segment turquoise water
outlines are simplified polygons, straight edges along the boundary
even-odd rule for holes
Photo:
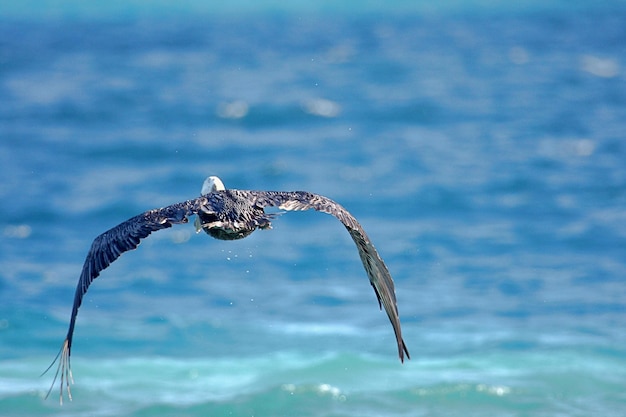
[[[0,416],[622,416],[626,410],[626,220],[626,25],[626,10],[620,2],[509,6],[481,2],[429,4],[400,2],[391,7],[292,3],[239,3],[214,10],[204,2],[148,3],[133,1],[92,7],[81,3],[17,2],[0,13],[0,355]],[[56,355],[67,329],[75,285],[92,238],[135,214],[196,196],[206,175],[220,175],[227,187],[247,189],[310,190],[337,200],[360,220],[393,274],[405,339],[412,359],[399,363],[392,328],[378,306],[351,239],[337,220],[319,213],[287,213],[274,222],[274,228],[235,242],[216,241],[186,225],[155,233],[108,268],[90,287],[78,316],[73,349],[73,401],[59,405],[57,390],[44,399],[54,375],[40,375]]]

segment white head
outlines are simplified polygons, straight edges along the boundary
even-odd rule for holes
[[[224,184],[219,177],[215,176],[210,176],[205,179],[201,191],[201,195],[205,195],[217,191],[221,191],[225,190]]]

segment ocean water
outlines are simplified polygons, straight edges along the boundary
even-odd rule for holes
[[[0,416],[390,416],[623,416],[626,412],[626,46],[626,9],[623,2],[534,3],[444,2],[437,6],[420,2],[319,4],[264,2],[212,6],[210,2],[136,2],[94,4],[79,2],[15,2],[0,11]],[[41,375],[56,355],[67,329],[73,294],[85,256],[95,236],[136,214],[196,196],[206,175],[219,175],[230,188],[316,191],[341,203],[361,221],[394,277],[404,336],[412,359],[400,364],[391,327],[378,306],[351,239],[337,220],[319,213],[287,213],[274,221],[274,228],[235,242],[216,241],[186,225],[155,233],[109,267],[90,287],[78,315],[73,348],[73,400],[59,404],[57,386],[45,400],[54,373]]]

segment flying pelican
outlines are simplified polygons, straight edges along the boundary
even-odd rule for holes
[[[203,230],[214,238],[222,240],[234,240],[244,238],[257,229],[270,229],[272,220],[280,213],[265,213],[264,207],[277,207],[281,210],[300,211],[311,209],[333,215],[345,226],[356,245],[362,262],[378,300],[380,309],[384,307],[395,333],[400,361],[404,363],[404,355],[411,359],[402,336],[393,280],[386,266],[358,221],[343,207],[327,197],[304,191],[283,192],[277,191],[254,191],[225,189],[223,182],[217,176],[209,176],[203,183],[200,197],[157,209],[150,210],[129,219],[96,237],[86,257],[75,293],[69,326],[66,337],[59,352],[44,374],[59,360],[58,366],[51,386],[47,393],[46,399],[60,376],[60,401],[62,405],[64,386],[71,401],[70,385],[73,381],[70,360],[73,334],[78,311],[84,296],[93,280],[123,253],[137,248],[141,240],[156,231],[170,227],[175,224],[187,223],[189,216],[196,215],[195,225],[197,233]]]

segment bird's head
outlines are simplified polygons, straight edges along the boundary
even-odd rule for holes
[[[216,191],[221,191],[225,190],[224,184],[219,177],[215,176],[210,176],[205,179],[201,191],[201,195],[206,195]]]

